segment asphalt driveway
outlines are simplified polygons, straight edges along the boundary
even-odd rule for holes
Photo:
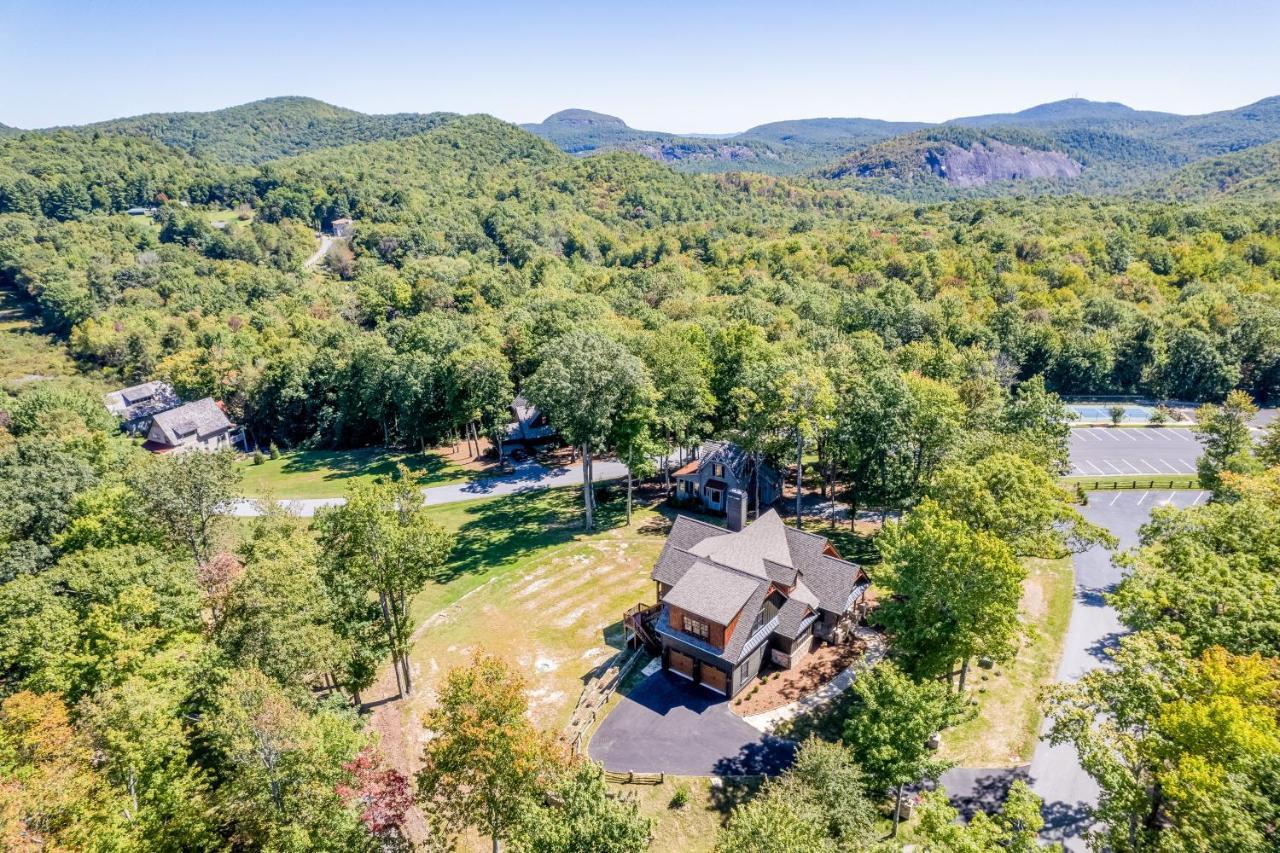
[[[634,687],[607,716],[588,745],[588,755],[612,771],[728,776],[774,774],[788,767],[794,755],[794,743],[762,734],[730,711],[725,698],[661,670]]]
[[[1111,553],[1097,546],[1073,557],[1076,598],[1056,679],[1060,682],[1073,682],[1092,669],[1107,665],[1107,652],[1125,631],[1115,610],[1106,604],[1104,596],[1121,578],[1121,571],[1113,564]],[[1085,850],[1082,833],[1089,827],[1088,808],[1096,804],[1099,791],[1095,782],[1081,769],[1073,746],[1066,744],[1055,746],[1040,740],[1029,769],[1032,787],[1043,798],[1046,823],[1042,836],[1045,840],[1061,842],[1068,851]],[[1189,507],[1204,503],[1210,495],[1203,491],[1136,490],[1089,493],[1089,504],[1080,511],[1090,521],[1108,528],[1119,540],[1118,553],[1138,545],[1138,529],[1149,520],[1152,509],[1161,506]]]

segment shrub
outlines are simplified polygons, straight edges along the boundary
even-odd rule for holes
[[[668,806],[673,809],[683,809],[688,805],[690,794],[687,783],[682,783],[676,787]]]
[[[269,454],[271,459],[276,460],[280,458],[280,451],[277,445],[273,441],[269,446]]]
[[[1126,411],[1125,407],[1120,405],[1111,405],[1107,411],[1113,425],[1118,426],[1121,424],[1124,418]]]
[[[255,450],[252,459],[254,465],[261,465],[265,463],[267,457],[259,450]]]

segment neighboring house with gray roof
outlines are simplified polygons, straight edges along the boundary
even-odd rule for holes
[[[730,527],[724,528],[678,515],[652,573],[661,607],[652,628],[661,645],[663,668],[732,698],[757,677],[767,658],[782,668],[793,668],[818,641],[842,642],[863,614],[869,579],[862,567],[842,559],[826,538],[785,525],[777,512],[771,509],[749,525],[745,524],[745,497],[736,491],[731,498]]]
[[[508,427],[508,440],[522,442],[532,445],[555,437],[556,431],[549,422],[547,416],[521,396],[516,396],[510,407],[513,420]]]
[[[755,481],[756,466],[751,455],[738,445],[722,441],[706,441],[700,446],[696,458],[672,473],[675,484],[675,499],[681,505],[694,505],[710,512],[724,512],[726,508],[728,491],[742,489],[753,506],[756,499]],[[759,506],[769,506],[782,496],[782,484],[780,476],[772,467],[762,463],[759,467]]]
[[[120,418],[123,429],[131,434],[144,434],[150,429],[152,419],[156,414],[181,406],[182,402],[170,385],[161,381],[152,381],[105,394],[104,402],[108,411]]]
[[[214,451],[232,446],[235,426],[227,417],[219,404],[209,397],[157,414],[153,417],[144,447],[155,452],[167,452],[193,450]]]

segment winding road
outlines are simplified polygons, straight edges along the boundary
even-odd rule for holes
[[[304,267],[309,268],[314,266],[322,260],[327,254],[338,238],[323,234],[319,236],[320,244],[318,250],[304,261]]]
[[[1108,664],[1107,651],[1114,647],[1125,630],[1115,610],[1102,597],[1120,581],[1122,573],[1113,563],[1112,554],[1099,546],[1073,557],[1076,596],[1057,676],[1059,682],[1073,682],[1089,671]],[[1067,850],[1087,850],[1082,834],[1088,827],[1088,809],[1097,803],[1098,787],[1080,766],[1073,745],[1053,746],[1042,740],[1038,745],[1028,772],[1032,787],[1043,799],[1046,824],[1043,835],[1046,840],[1061,842]],[[1138,545],[1138,529],[1149,520],[1152,510],[1161,506],[1189,507],[1202,504],[1210,498],[1208,492],[1196,490],[1154,491],[1089,492],[1089,504],[1080,510],[1089,521],[1106,527],[1120,540],[1117,553]]]

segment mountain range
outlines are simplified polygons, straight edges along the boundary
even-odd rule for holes
[[[695,135],[631,128],[621,117],[580,109],[563,110],[522,129],[577,157],[621,150],[636,153],[685,172],[756,172],[789,176],[925,201],[959,196],[1036,192],[1131,193],[1153,198],[1272,193],[1280,186],[1273,173],[1280,169],[1280,96],[1235,109],[1196,115],[1136,110],[1123,104],[1075,98],[1037,105],[1021,111],[961,117],[941,123],[884,121],[870,118],[810,118],[766,123],[732,135]],[[416,136],[459,118],[447,112],[371,115],[300,97],[277,97],[210,112],[156,113],[55,130],[144,138],[204,158],[235,166],[259,164],[317,149]],[[0,136],[25,132],[0,124]]]

